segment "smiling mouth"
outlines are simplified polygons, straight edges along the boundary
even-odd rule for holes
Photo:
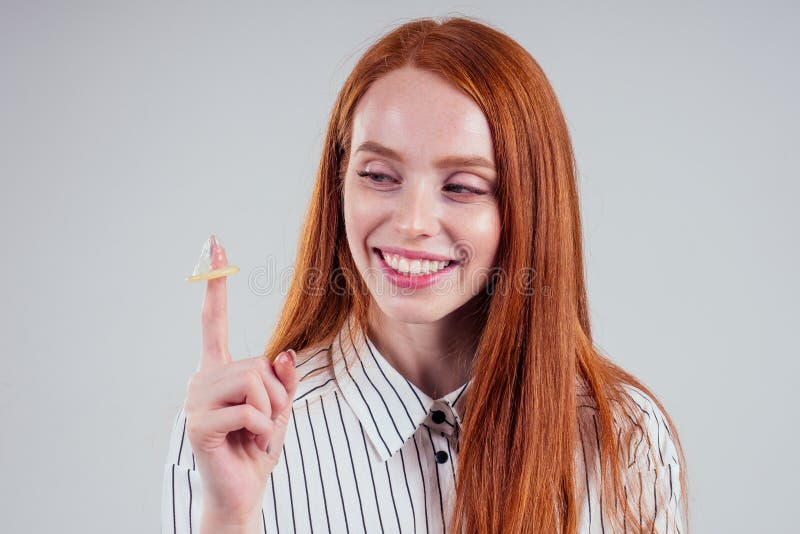
[[[379,257],[381,261],[394,271],[400,275],[410,277],[420,277],[433,275],[453,268],[461,262],[457,260],[440,261],[430,260],[410,259],[399,255],[389,255],[392,256],[388,259],[380,248],[372,248],[373,252]]]

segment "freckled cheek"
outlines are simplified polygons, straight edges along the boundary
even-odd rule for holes
[[[381,219],[368,207],[362,206],[355,206],[352,211],[350,223],[354,229],[354,233],[363,240],[368,238],[378,225]]]
[[[380,223],[382,219],[382,211],[379,203],[376,202],[367,195],[358,192],[356,187],[355,191],[347,191],[345,197],[344,211],[345,213],[345,222],[348,238],[352,247],[358,247],[359,255],[366,253],[360,250],[367,246],[366,241],[370,235]]]
[[[381,199],[369,194],[369,191],[359,191],[359,188],[355,188],[346,199],[345,209],[349,211],[350,218],[356,223],[363,227],[368,227],[379,222],[387,217],[391,212],[390,204]]]
[[[495,255],[499,244],[500,232],[500,224],[499,215],[495,212],[489,212],[485,213],[475,214],[460,227],[459,232],[460,238],[470,242],[475,254],[473,261],[481,265],[491,263]]]

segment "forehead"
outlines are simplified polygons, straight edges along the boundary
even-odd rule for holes
[[[418,162],[454,155],[467,154],[481,155],[494,163],[492,138],[488,122],[480,109],[471,97],[438,75],[418,69],[402,68],[391,72],[374,82],[358,102],[353,119],[352,142],[351,148],[356,147],[365,141],[374,141],[394,149],[409,159]]]

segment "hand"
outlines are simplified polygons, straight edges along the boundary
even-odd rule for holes
[[[226,277],[208,280],[202,312],[202,354],[198,369],[189,380],[184,408],[187,418],[186,428],[204,487],[204,516],[213,512],[216,522],[243,525],[259,519],[266,483],[281,454],[288,421],[298,382],[294,361],[296,357],[293,350],[280,353],[273,362],[263,355],[233,362],[228,350],[227,305]],[[224,250],[212,237],[211,270],[226,266],[228,261]]]

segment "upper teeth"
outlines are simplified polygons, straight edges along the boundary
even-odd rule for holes
[[[439,271],[448,265],[451,261],[439,261],[412,259],[407,258],[399,255],[387,253],[382,253],[386,263],[396,270],[404,273],[413,275],[428,274]]]

